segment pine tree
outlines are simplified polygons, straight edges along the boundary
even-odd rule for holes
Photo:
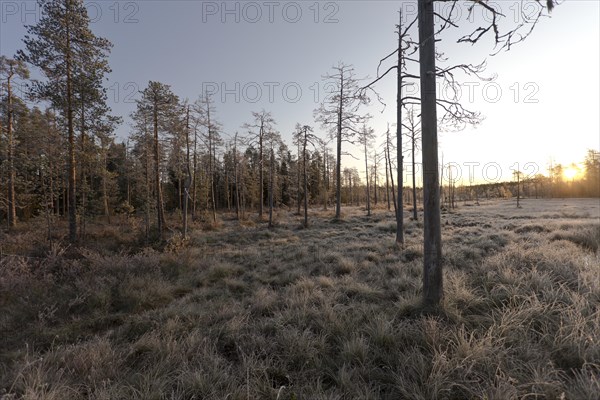
[[[76,90],[87,85],[86,79],[92,76],[95,82],[101,81],[101,77],[108,71],[106,60],[112,44],[105,39],[96,37],[89,28],[90,22],[83,0],[38,0],[42,15],[36,25],[28,25],[24,42],[27,49],[19,51],[18,58],[41,69],[48,81],[38,82],[33,86],[35,95],[39,98],[50,102],[66,121],[68,144],[68,198],[69,240],[75,243],[77,236],[76,168],[75,153],[75,112],[77,105]]]
[[[8,226],[11,228],[16,226],[16,212],[15,189],[14,143],[13,133],[14,111],[13,107],[14,97],[12,85],[15,78],[29,79],[29,72],[25,64],[19,60],[10,59],[4,56],[0,56],[0,79],[6,82],[7,97],[6,102],[7,134],[7,149],[8,177]]]

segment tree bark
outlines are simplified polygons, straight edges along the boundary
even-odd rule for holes
[[[191,183],[192,178],[190,168],[190,145],[189,134],[190,130],[189,119],[189,104],[186,109],[186,160],[187,173],[188,175],[185,181],[184,195],[183,204],[183,237],[187,239],[188,223],[188,206],[189,190]]]
[[[268,225],[270,229],[273,225],[273,202],[274,176],[274,152],[272,148],[270,150],[270,154],[269,177],[269,221]]]
[[[261,120],[261,124],[259,134],[259,219],[262,219],[263,214],[264,190],[263,186],[264,182],[263,171],[263,161],[264,157],[263,150],[264,126],[264,120]]]
[[[66,0],[65,17],[66,41],[65,51],[66,77],[67,103],[67,117],[68,139],[68,201],[69,241],[74,244],[77,239],[77,215],[76,192],[76,172],[75,149],[75,141],[73,115],[73,109],[72,70],[72,61],[70,13],[71,13],[71,0]]]
[[[160,179],[160,154],[159,149],[158,126],[158,101],[155,97],[153,107],[153,122],[154,144],[155,177],[155,185],[157,205],[157,221],[158,233],[161,240],[163,237],[164,225],[165,221],[163,205],[162,191]]]
[[[304,127],[304,131],[303,154],[303,165],[304,187],[304,228],[308,227],[308,195],[307,174],[307,166],[306,168],[307,162],[306,158],[307,136],[307,127]]]
[[[416,145],[415,140],[415,132],[414,121],[412,124],[412,177],[413,211],[413,217],[415,221],[418,220],[417,208],[416,185],[416,173],[415,166],[416,168],[415,155],[415,149]]]
[[[8,229],[16,227],[16,211],[15,188],[14,150],[13,129],[12,91],[11,88],[11,80],[13,73],[13,69],[11,65],[7,81],[7,93],[8,99],[7,115],[8,119],[7,126],[7,131],[8,141],[7,146],[8,176]]]
[[[386,195],[387,209],[391,211],[391,206],[389,188],[389,177],[387,149],[384,149],[384,159],[385,165],[386,183]],[[386,143],[386,148],[387,146],[387,141]]]
[[[403,166],[402,143],[402,43],[401,22],[402,18],[400,12],[400,19],[398,27],[398,42],[397,81],[397,181],[398,185],[396,216],[397,227],[396,228],[396,243],[400,245],[404,245],[403,208]]]
[[[340,80],[340,98],[338,111],[337,132],[336,138],[337,140],[337,149],[336,172],[336,210],[335,219],[340,221],[341,217],[341,177],[342,135],[342,124],[343,102],[343,94],[344,80],[343,71],[341,71]]]
[[[365,157],[365,161],[366,183],[366,200],[367,216],[371,216],[370,195],[369,179],[368,162],[367,141],[366,135],[365,137],[364,148]]]
[[[442,244],[441,237],[441,222],[439,198],[437,122],[436,99],[435,33],[434,28],[434,0],[419,0],[418,6],[421,97],[421,106],[423,177],[424,233],[423,298],[425,307],[434,307],[440,305],[443,300]]]

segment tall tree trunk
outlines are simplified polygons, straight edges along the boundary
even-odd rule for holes
[[[186,159],[187,177],[185,181],[184,197],[183,202],[183,237],[187,239],[188,223],[188,206],[189,190],[191,183],[192,178],[190,168],[190,141],[189,135],[190,131],[189,118],[189,104],[186,109],[186,148]]]
[[[68,146],[68,203],[69,239],[70,243],[75,243],[77,239],[77,215],[76,192],[76,172],[75,149],[75,142],[73,114],[73,100],[72,77],[72,59],[71,36],[70,13],[71,15],[71,0],[65,0],[66,4],[65,19],[66,39],[65,54],[66,72],[67,110]]]
[[[81,95],[82,96],[80,121],[81,125],[81,156],[80,165],[81,179],[80,185],[81,197],[80,220],[80,230],[79,234],[82,240],[85,240],[86,234],[86,222],[87,192],[88,188],[87,181],[87,169],[88,167],[86,157],[86,144],[85,121],[85,105],[83,99],[84,93],[82,90]]]
[[[147,121],[145,113],[143,116],[144,120],[144,141],[145,167],[144,173],[146,193],[145,206],[145,243],[148,244],[150,237],[150,217],[151,192],[150,184],[151,186],[150,169],[150,161],[151,157],[150,155],[149,140],[147,128]]]
[[[378,181],[377,166],[378,168],[377,159],[377,155],[375,150],[373,168],[373,172],[374,176],[372,180],[372,181],[374,185],[374,203],[376,207],[378,203]]]
[[[224,165],[225,183],[224,181],[225,194],[224,194],[226,199],[228,212],[231,212],[231,195],[230,191],[229,172],[228,168],[225,168],[225,158],[224,161]]]
[[[192,216],[192,220],[194,220],[196,214],[197,200],[197,147],[198,135],[195,126],[194,131],[194,145],[193,160],[192,183],[192,207],[191,212]]]
[[[264,129],[264,123],[261,119],[261,124],[259,134],[259,219],[262,219],[263,213],[263,208],[264,198],[263,200],[264,193],[264,189],[263,185],[264,181],[263,173],[264,159],[263,149]]]
[[[391,190],[394,210],[395,215],[397,215],[397,208],[396,193],[393,174],[393,170],[391,161],[391,157],[389,145],[389,141],[388,143],[387,152],[387,156],[390,173]]]
[[[110,225],[111,224],[109,204],[108,198],[107,181],[107,175],[108,159],[107,154],[108,150],[105,148],[104,143],[102,143],[103,155],[103,159],[102,182],[102,193],[104,209],[104,212],[107,219],[107,223]]]
[[[13,127],[12,93],[11,88],[11,80],[13,73],[12,66],[10,66],[10,70],[7,81],[7,92],[8,100],[7,115],[8,119],[7,128],[8,144],[7,142],[8,174],[8,225],[10,229],[16,226],[16,216],[15,183],[14,152]]]
[[[368,160],[367,143],[366,136],[365,139],[364,145],[365,161],[366,183],[366,201],[367,215],[371,217],[370,196],[369,177],[368,164]]]
[[[46,217],[47,231],[47,239],[52,245],[52,229],[50,208],[48,204],[50,200],[50,205],[52,205],[51,198],[48,197],[48,191],[46,183],[45,183],[43,163],[40,156],[39,162],[40,180],[43,192],[45,217]],[[51,174],[51,169],[48,173]]]
[[[403,224],[404,220],[403,211],[403,166],[402,143],[402,58],[402,39],[401,26],[402,17],[400,12],[400,19],[398,27],[398,35],[399,39],[398,44],[398,54],[397,69],[398,73],[397,78],[397,179],[398,185],[396,216],[397,227],[396,230],[396,243],[402,245],[404,244],[404,229]]]
[[[234,173],[235,195],[236,216],[239,222],[240,219],[240,204],[239,181],[238,172],[237,149],[237,137],[238,133],[236,131],[234,138],[233,158],[234,168]]]
[[[418,219],[417,208],[416,185],[416,173],[415,166],[416,168],[415,155],[415,145],[416,147],[415,138],[415,128],[413,123],[412,128],[412,181],[413,203],[413,217],[415,221]]]
[[[425,306],[438,306],[443,300],[442,241],[441,236],[441,222],[439,197],[437,124],[436,99],[435,31],[434,26],[434,0],[419,0],[418,6],[421,97],[422,148],[423,168],[424,239],[423,298]]]
[[[274,177],[275,179],[274,172],[274,152],[272,147],[270,150],[270,154],[269,177],[269,220],[268,225],[270,229],[273,225],[273,203]]]
[[[163,235],[165,220],[163,205],[162,189],[160,175],[160,153],[159,149],[158,126],[158,108],[157,99],[154,99],[153,112],[153,122],[154,144],[155,178],[155,185],[157,205],[157,221],[159,238],[162,239]]]
[[[389,188],[389,175],[387,150],[385,148],[384,150],[384,158],[385,166],[386,182],[385,180],[386,186],[386,197],[387,209],[391,211],[391,206]],[[387,141],[386,143],[386,148],[387,146]]]
[[[327,184],[328,176],[328,163],[327,150],[325,147],[324,152],[323,174],[323,198],[324,210],[327,211],[328,193],[328,182]]]
[[[49,193],[51,204],[51,210],[53,215],[59,214],[58,213],[58,203],[56,197],[55,199],[54,186],[54,181],[53,177],[54,173],[54,164],[50,159],[49,161]]]
[[[297,170],[297,215],[300,215],[301,211],[301,182],[300,161],[300,157],[301,147],[300,140],[298,140],[298,144],[297,153],[298,153],[296,170]]]
[[[131,187],[129,169],[129,140],[127,140],[125,150],[125,162],[127,167],[126,168],[126,200],[128,205],[131,205]]]
[[[342,123],[343,101],[343,89],[344,83],[343,70],[340,77],[340,99],[338,111],[337,132],[336,136],[337,142],[336,178],[336,210],[335,219],[340,221],[341,217],[341,167],[342,145]]]
[[[303,154],[303,165],[304,187],[304,228],[308,227],[308,195],[307,162],[306,157],[307,135],[307,127],[304,127],[304,131]]]
[[[216,223],[216,208],[215,193],[214,170],[214,166],[216,163],[216,152],[211,121],[210,116],[210,104],[208,96],[206,97],[207,113],[208,136],[209,158],[209,163],[210,185],[210,193],[212,208],[213,223]]]
[[[517,208],[521,207],[520,206],[520,174],[518,170],[517,172]]]

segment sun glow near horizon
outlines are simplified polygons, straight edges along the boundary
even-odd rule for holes
[[[571,166],[566,167],[563,172],[563,177],[568,180],[572,180],[579,179],[582,177],[582,173],[581,169],[576,166],[571,165]]]

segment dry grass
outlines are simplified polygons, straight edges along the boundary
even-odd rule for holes
[[[314,210],[308,229],[300,229],[300,217],[279,211],[275,228],[267,229],[265,222],[245,222],[240,226],[229,217],[210,227],[193,226],[188,241],[175,234],[157,248],[143,248],[133,222],[115,227],[90,227],[90,247],[68,249],[56,243],[49,245],[36,225],[3,238],[3,251],[40,258],[4,257],[0,262],[0,399],[502,399],[596,399],[600,390],[600,222],[597,202],[581,200],[522,201],[523,208],[517,210],[513,202],[486,203],[443,214],[444,255],[446,291],[445,307],[435,315],[420,312],[422,247],[420,222],[406,219],[407,242],[403,250],[395,247],[393,214],[380,208],[369,219],[360,208],[345,208],[343,222],[332,222],[333,212]]]

